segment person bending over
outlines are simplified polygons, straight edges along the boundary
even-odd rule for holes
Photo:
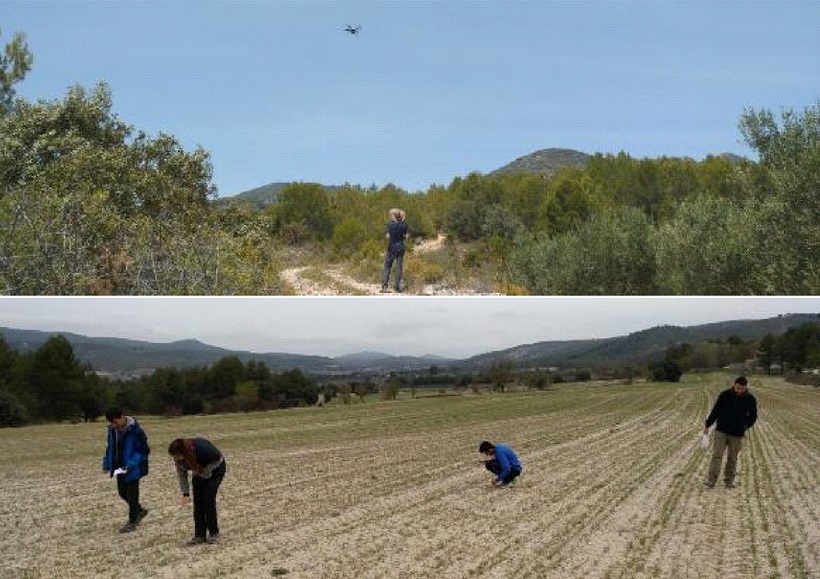
[[[216,503],[217,493],[226,472],[224,456],[211,442],[203,438],[177,438],[170,443],[168,450],[175,462],[182,499],[183,506],[190,505],[190,490],[188,476],[188,470],[192,473],[194,535],[185,545],[195,545],[205,543],[216,543],[219,539],[219,530]]]

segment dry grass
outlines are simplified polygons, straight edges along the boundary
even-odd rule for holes
[[[701,484],[708,456],[696,446],[702,422],[716,393],[727,384],[723,376],[707,376],[678,385],[612,385],[568,386],[540,393],[412,399],[240,415],[142,420],[154,448],[152,472],[142,483],[143,502],[152,511],[136,533],[117,534],[126,512],[113,483],[98,470],[104,442],[104,425],[53,425],[0,430],[0,577],[270,577],[287,570],[286,578],[651,577],[820,577],[820,390],[758,378],[751,384],[761,407],[760,421],[747,438],[740,460],[738,489],[707,489]],[[212,438],[227,456],[228,472],[219,497],[223,543],[186,549],[179,545],[191,534],[190,512],[179,506],[175,479],[163,447],[175,436],[196,434]],[[485,438],[510,442],[524,460],[525,474],[511,489],[493,490],[478,462],[477,443]]]

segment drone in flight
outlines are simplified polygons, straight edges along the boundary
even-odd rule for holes
[[[362,26],[358,25],[352,25],[348,24],[344,31],[348,32],[352,35],[357,35],[360,31]]]

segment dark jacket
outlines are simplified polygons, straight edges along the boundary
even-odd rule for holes
[[[391,221],[386,227],[386,231],[389,238],[388,245],[388,249],[395,252],[404,250],[404,241],[408,234],[408,227],[405,221]]]
[[[203,438],[193,438],[194,452],[195,459],[202,468],[202,470],[192,476],[207,479],[213,475],[224,476],[226,470],[224,457],[219,449],[208,440]],[[183,463],[177,462],[176,467],[181,492],[187,496],[190,490],[187,471],[190,469]]]
[[[734,436],[742,437],[746,429],[750,428],[757,420],[757,407],[755,397],[747,391],[739,397],[731,387],[720,393],[705,423],[707,429],[717,421],[716,429],[723,433]]]
[[[128,469],[123,480],[127,482],[132,482],[148,474],[148,458],[150,450],[146,434],[134,418],[128,416],[128,422],[124,430],[120,431],[114,427],[109,425],[106,452],[102,460],[102,467],[111,477],[116,469],[122,467]]]

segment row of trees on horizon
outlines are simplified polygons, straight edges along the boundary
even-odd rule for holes
[[[384,250],[383,229],[389,207],[405,208],[414,238],[445,234],[453,245],[437,256],[408,259],[407,277],[410,284],[487,277],[505,293],[562,294],[814,294],[820,286],[820,101],[799,112],[743,111],[738,127],[744,140],[759,155],[759,162],[710,157],[702,161],[675,158],[635,159],[626,154],[593,156],[585,168],[566,168],[549,177],[528,174],[455,177],[449,185],[433,185],[425,192],[409,193],[391,185],[378,188],[347,185],[331,191],[319,184],[295,183],[282,189],[277,202],[263,209],[240,203],[218,203],[209,153],[200,148],[188,152],[172,135],[149,136],[124,122],[113,111],[111,90],[102,82],[92,89],[72,86],[62,100],[29,102],[14,91],[34,63],[23,34],[14,34],[0,64],[0,292],[7,294],[276,294],[287,292],[278,275],[296,248],[322,262],[338,260],[376,277]]]
[[[563,382],[581,382],[594,379],[625,380],[643,379],[677,382],[685,372],[719,369],[753,360],[766,370],[800,372],[803,368],[820,368],[820,323],[808,322],[777,336],[769,334],[760,340],[745,341],[736,336],[690,344],[684,343],[668,348],[665,355],[645,364],[618,364],[585,368],[543,368],[515,365],[512,360],[501,357],[484,369],[431,366],[427,372],[393,372],[376,376],[357,376],[341,378],[313,378],[297,369],[276,373],[260,361],[252,360],[244,363],[234,356],[222,358],[210,366],[183,369],[169,367],[157,369],[148,375],[126,380],[114,380],[103,377],[77,358],[69,341],[61,335],[51,336],[40,348],[30,353],[16,352],[0,335],[0,427],[65,420],[96,420],[113,403],[134,413],[171,416],[190,414],[257,411],[311,405],[338,397],[345,403],[376,393],[388,400],[397,398],[400,389],[410,389],[414,396],[418,389],[491,391],[504,393],[509,386],[541,390]]]

